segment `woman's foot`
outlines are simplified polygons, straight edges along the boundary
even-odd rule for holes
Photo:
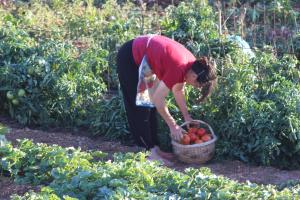
[[[154,160],[159,161],[165,165],[166,166],[171,167],[175,164],[174,163],[166,159],[165,159],[158,154],[156,149],[154,148],[152,148],[151,151],[150,156],[149,154],[148,160],[152,160],[152,161]]]

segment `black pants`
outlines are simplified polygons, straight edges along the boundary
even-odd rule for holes
[[[132,40],[125,43],[120,49],[117,56],[117,71],[119,79],[125,107],[130,132],[131,132],[137,145],[144,147],[149,149],[155,146],[153,145],[158,145],[157,132],[157,127],[156,108],[148,108],[144,107],[136,106],[135,101],[137,92],[138,76],[138,66],[135,64],[132,52],[132,48],[133,40]]]

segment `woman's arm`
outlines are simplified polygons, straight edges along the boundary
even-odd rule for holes
[[[184,91],[184,83],[179,83],[175,85],[174,85],[172,89],[173,94],[175,98],[177,105],[178,105],[181,112],[183,116],[185,121],[187,122],[192,120],[191,116],[189,115],[186,103]]]
[[[155,105],[157,110],[168,125],[170,127],[175,126],[176,124],[175,120],[173,118],[170,114],[165,102],[165,99],[169,92],[169,90],[162,80],[160,81],[156,89],[153,94],[152,99],[152,100]]]
[[[167,105],[166,107],[165,99],[167,96],[169,92],[169,90],[167,86],[165,85],[163,81],[160,81],[152,97],[152,100],[155,105],[157,110],[169,127],[171,132],[171,134],[174,139],[179,141],[181,139],[182,135],[181,131],[181,127],[177,125],[176,121],[174,119],[169,112]]]

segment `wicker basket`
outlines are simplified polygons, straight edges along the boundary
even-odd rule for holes
[[[172,141],[173,149],[175,154],[178,158],[181,161],[187,163],[196,163],[200,164],[204,163],[208,161],[213,157],[215,150],[215,143],[217,139],[217,138],[213,130],[210,125],[203,121],[199,120],[194,120],[190,123],[195,124],[199,126],[204,125],[209,128],[210,131],[212,135],[212,139],[204,143],[198,144],[187,145],[183,145],[173,140]],[[182,124],[181,127],[187,126],[189,124],[187,121],[186,123]]]

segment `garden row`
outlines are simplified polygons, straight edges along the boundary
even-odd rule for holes
[[[109,0],[99,8],[94,7],[92,3],[83,4],[79,1],[69,2],[55,1],[59,6],[36,1],[28,3],[20,2],[1,9],[0,15],[3,19],[0,24],[0,111],[8,114],[22,124],[49,126],[78,127],[85,128],[94,134],[100,134],[115,138],[125,138],[128,133],[122,100],[118,87],[115,68],[115,55],[122,43],[140,34],[151,33],[159,33],[169,36],[182,43],[197,56],[203,55],[212,56],[216,59],[219,77],[218,86],[209,100],[201,105],[195,100],[200,96],[199,91],[186,88],[187,103],[194,119],[201,119],[211,124],[219,139],[217,143],[217,156],[221,158],[232,157],[248,162],[265,165],[271,165],[283,168],[300,168],[300,80],[299,61],[294,55],[276,55],[273,48],[269,46],[254,50],[255,57],[251,58],[241,50],[236,43],[219,34],[216,12],[206,1],[193,1],[183,2],[176,7],[172,6],[162,10],[157,7],[147,10],[130,3],[119,4],[115,1]],[[167,126],[160,120],[160,146],[165,150],[171,150]],[[171,112],[180,124],[182,117],[171,95],[167,102]]]
[[[1,156],[0,169],[3,174],[9,174],[18,183],[25,183],[43,186],[40,193],[29,192],[21,197],[16,195],[11,198],[15,200],[60,199],[122,199],[126,198],[135,199],[174,199],[178,198],[193,199],[218,199],[222,200],[229,199],[298,199],[300,190],[299,186],[290,185],[289,188],[280,188],[270,185],[265,186],[251,183],[239,183],[223,177],[214,175],[206,168],[196,169],[189,168],[184,173],[175,171],[166,167],[162,167],[159,163],[148,161],[146,153],[139,153],[115,154],[113,160],[104,161],[105,154],[98,151],[83,152],[79,149],[69,148],[63,148],[56,145],[48,146],[45,144],[34,144],[31,140],[20,140],[16,148],[7,142],[0,147],[0,158]]]

